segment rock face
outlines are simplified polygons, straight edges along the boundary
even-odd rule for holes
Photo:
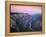
[[[42,30],[42,26],[41,21],[42,23],[41,16],[42,15],[34,15],[36,16],[32,15],[34,16],[27,14],[23,14],[25,13],[21,14],[21,13],[16,14],[18,13],[14,14],[11,14],[11,20],[10,31],[13,32],[23,32],[36,31],[41,31]]]

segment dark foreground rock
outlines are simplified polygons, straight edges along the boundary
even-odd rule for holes
[[[24,32],[37,31],[41,31],[42,29],[42,16],[40,15],[35,15],[23,14],[11,14],[11,20],[10,31],[13,32]]]

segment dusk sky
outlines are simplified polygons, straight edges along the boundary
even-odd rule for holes
[[[35,14],[41,14],[41,7],[39,6],[20,6],[12,5],[11,8],[11,12],[13,12],[24,13]]]

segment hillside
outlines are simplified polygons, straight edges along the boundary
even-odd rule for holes
[[[23,32],[36,31],[41,31],[42,29],[42,15],[40,14],[30,15],[26,13],[11,13],[11,32]]]

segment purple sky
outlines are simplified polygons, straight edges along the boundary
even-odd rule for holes
[[[24,13],[35,14],[41,14],[41,7],[39,6],[20,6],[12,5],[11,8],[11,12],[13,12]]]

